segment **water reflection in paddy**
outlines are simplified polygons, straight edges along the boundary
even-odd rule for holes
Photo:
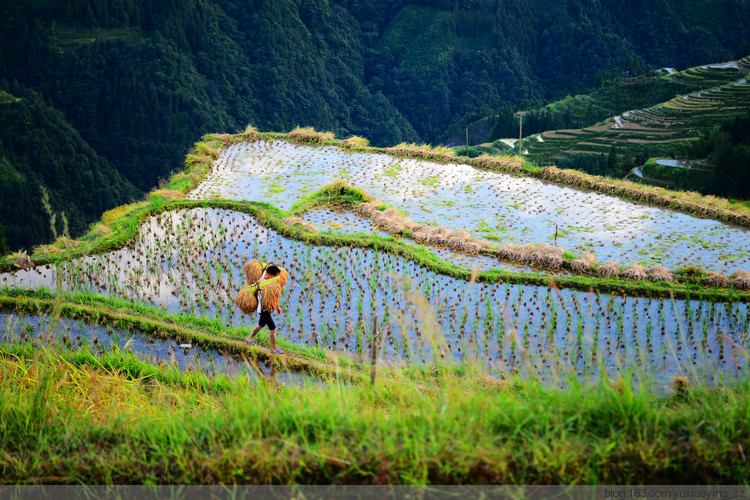
[[[469,359],[484,363],[489,372],[515,370],[549,376],[559,372],[559,364],[570,367],[581,378],[600,376],[600,362],[608,376],[620,372],[624,366],[641,367],[658,379],[684,373],[710,379],[720,374],[738,376],[746,369],[748,304],[703,302],[697,296],[690,300],[653,299],[521,285],[470,283],[434,272],[402,257],[364,249],[315,247],[284,238],[246,214],[216,209],[194,209],[152,216],[142,227],[134,245],[118,251],[78,260],[64,267],[65,288],[90,291],[158,305],[174,312],[190,312],[209,317],[218,316],[224,325],[252,325],[256,319],[242,316],[232,302],[243,282],[242,263],[252,256],[286,266],[292,278],[282,297],[285,314],[276,316],[280,335],[295,343],[314,345],[367,358],[372,347],[375,319],[383,339],[379,355],[390,362],[423,362],[437,357],[454,363]],[[56,268],[40,268],[1,276],[2,282],[25,287],[54,286]]]
[[[214,196],[270,202],[287,209],[300,197],[338,179],[342,179],[400,210],[422,225],[442,225],[454,230],[465,229],[480,237],[500,238],[504,242],[550,244],[558,228],[558,245],[572,252],[592,251],[600,262],[612,260],[624,265],[639,262],[645,264],[659,263],[672,269],[690,264],[728,274],[739,269],[750,269],[750,233],[748,229],[650,206],[636,204],[613,197],[556,185],[528,178],[481,170],[463,164],[441,164],[421,160],[399,159],[387,155],[344,152],[334,147],[317,147],[298,145],[282,141],[258,142],[229,146],[222,154],[213,173],[189,196],[198,199]]]

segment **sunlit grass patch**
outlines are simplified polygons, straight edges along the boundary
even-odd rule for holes
[[[369,146],[369,140],[365,138],[357,136],[352,136],[342,141],[342,147],[349,149],[365,148]]]
[[[318,132],[312,127],[297,127],[287,134],[290,139],[297,141],[315,144],[324,144],[332,141],[335,139],[335,135],[331,132]]]

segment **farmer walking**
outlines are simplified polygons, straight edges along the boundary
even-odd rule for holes
[[[236,299],[236,303],[245,314],[259,314],[258,322],[245,341],[248,345],[256,345],[254,338],[262,328],[268,327],[272,353],[277,354],[283,354],[276,341],[276,325],[271,315],[274,311],[282,315],[283,311],[279,303],[282,289],[288,280],[288,274],[281,268],[275,265],[269,265],[258,261],[252,260],[245,265],[244,269],[248,285],[241,290]]]

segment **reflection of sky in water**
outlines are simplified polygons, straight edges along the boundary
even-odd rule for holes
[[[174,366],[180,370],[203,374],[208,376],[225,375],[232,377],[243,376],[257,383],[258,373],[247,366],[241,358],[223,354],[215,350],[193,346],[189,349],[180,348],[181,343],[174,339],[162,339],[152,337],[131,331],[64,318],[51,322],[48,316],[5,314],[0,312],[0,345],[4,342],[16,342],[23,338],[28,341],[42,337],[46,346],[52,333],[52,338],[60,343],[65,336],[71,349],[86,349],[95,354],[109,351],[115,348],[135,354],[140,360],[167,367]],[[274,367],[260,363],[255,363],[265,376],[271,376],[276,383],[287,384],[292,383],[300,385],[314,379],[306,375],[278,370]]]
[[[378,227],[369,219],[348,211],[341,211],[328,208],[316,208],[300,216],[304,221],[312,223],[318,230],[344,234],[363,233],[374,233],[384,237],[394,236],[388,232]],[[421,245],[428,251],[432,253],[442,260],[459,266],[465,269],[473,270],[476,266],[478,270],[501,269],[518,272],[536,272],[533,268],[518,266],[487,255],[469,255],[455,252],[445,247],[418,243],[408,238],[398,237],[401,241],[414,245]]]
[[[673,211],[628,202],[618,198],[556,185],[533,179],[480,170],[461,164],[441,164],[419,160],[398,159],[387,155],[344,152],[333,147],[317,147],[297,145],[282,141],[260,142],[230,146],[216,162],[216,171],[189,197],[200,198],[216,196],[229,198],[267,201],[286,209],[300,197],[338,179],[343,179],[388,204],[399,208],[418,223],[443,225],[452,229],[465,229],[481,237],[516,243],[551,243],[558,228],[557,245],[574,252],[592,251],[600,262],[612,260],[624,265],[636,262],[645,264],[660,263],[672,269],[691,263],[704,268],[729,273],[739,268],[750,269],[750,230],[707,219],[701,219]]]
[[[380,355],[389,362],[430,360],[435,354],[431,338],[442,338],[439,355],[459,363],[466,358],[483,362],[489,371],[504,370],[534,371],[550,377],[559,372],[558,360],[582,377],[596,377],[600,356],[608,374],[617,374],[623,365],[640,365],[660,379],[682,373],[711,378],[717,372],[737,377],[746,367],[746,357],[733,351],[734,344],[746,351],[750,329],[748,305],[631,297],[523,285],[470,283],[428,270],[403,257],[366,249],[313,247],[283,237],[263,227],[249,215],[225,210],[195,209],[161,214],[148,220],[132,247],[66,265],[66,286],[160,306],[169,311],[220,319],[223,325],[254,325],[256,318],[240,314],[233,300],[243,283],[242,264],[251,255],[286,266],[291,278],[282,296],[283,314],[274,315],[280,337],[297,344],[315,345],[369,359],[369,337],[376,317],[383,335]],[[0,276],[0,282],[27,287],[55,283],[54,269],[41,268]]]

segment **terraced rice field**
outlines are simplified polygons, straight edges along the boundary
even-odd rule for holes
[[[490,375],[517,373],[536,376],[550,383],[559,383],[561,372],[573,373],[582,380],[594,380],[602,376],[616,377],[630,370],[665,383],[675,374],[705,380],[741,377],[746,367],[750,316],[747,303],[708,303],[695,296],[691,300],[649,299],[521,285],[471,283],[436,273],[403,257],[363,249],[316,247],[282,237],[247,214],[215,209],[196,209],[168,212],[152,217],[143,225],[132,247],[67,263],[59,269],[63,285],[68,290],[87,291],[160,306],[169,311],[218,318],[225,325],[252,325],[256,319],[240,315],[232,300],[243,283],[242,264],[250,257],[283,264],[292,276],[282,298],[284,313],[276,318],[281,336],[295,343],[322,347],[368,360],[376,341],[381,345],[377,355],[388,363],[427,363],[437,360],[459,363],[465,360],[483,365]],[[23,287],[56,286],[58,269],[42,267],[0,276],[0,284]]]
[[[167,367],[183,372],[205,375],[209,377],[223,376],[248,378],[252,383],[257,383],[259,375],[239,357],[233,356],[214,350],[188,344],[180,344],[171,339],[166,340],[143,335],[136,331],[89,323],[80,320],[62,319],[53,320],[48,316],[0,313],[0,324],[2,328],[0,335],[0,343],[31,343],[35,345],[62,345],[72,350],[88,351],[97,354],[112,352],[128,352],[134,354],[140,359],[156,366]],[[272,377],[277,384],[299,384],[310,383],[313,379],[302,374],[280,370],[275,367],[260,363],[256,365],[266,377]]]
[[[223,151],[210,175],[189,197],[196,199],[215,197],[269,202],[287,210],[301,197],[340,178],[403,212],[419,224],[444,226],[452,230],[465,230],[480,238],[506,243],[556,244],[566,250],[579,254],[591,251],[601,263],[612,260],[622,265],[637,263],[645,265],[658,264],[674,269],[691,264],[701,268],[729,274],[738,269],[750,269],[749,231],[744,228],[626,201],[617,198],[476,168],[461,164],[441,164],[422,160],[400,159],[381,154],[348,153],[331,146],[315,147],[279,141],[259,141],[231,146]],[[375,229],[362,222],[351,223],[337,217],[325,220],[315,213],[306,220],[319,220],[320,229],[371,231]]]
[[[658,156],[665,153],[676,143],[695,139],[700,132],[710,129],[719,120],[747,113],[750,108],[750,87],[747,83],[747,76],[750,71],[750,57],[722,64],[706,65],[668,74],[660,77],[686,85],[685,95],[678,95],[668,101],[643,109],[631,110],[596,125],[577,130],[561,131],[565,133],[545,132],[540,135],[544,141],[529,140],[529,158],[541,161],[548,161],[575,154],[601,154],[610,150],[613,145],[623,150],[628,147],[637,150],[648,146],[650,154]]]

